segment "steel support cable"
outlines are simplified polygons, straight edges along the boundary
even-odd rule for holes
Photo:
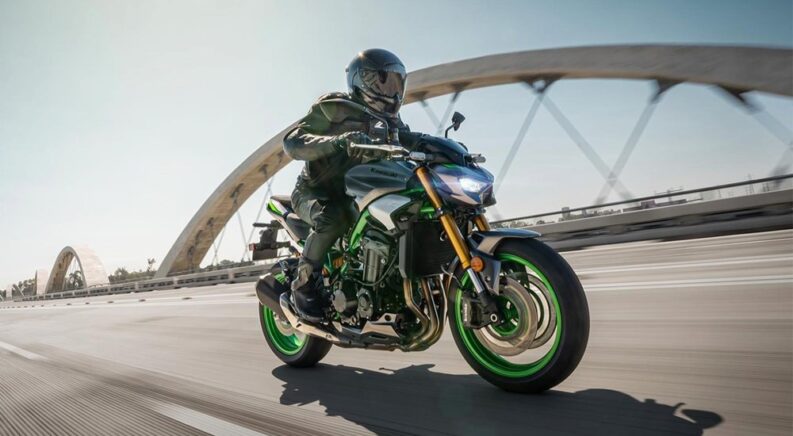
[[[66,269],[66,273],[64,274],[63,281],[61,285],[61,289],[66,290],[68,290],[69,286],[68,287],[70,275],[73,274],[75,267],[74,268],[75,259],[73,258],[68,264]]]
[[[271,196],[272,192],[272,186],[274,179],[271,178],[268,183],[263,199],[261,203],[254,222],[258,222],[270,196]],[[255,232],[255,228],[252,228],[248,236],[247,240],[247,244],[250,244],[251,241]]]
[[[245,250],[242,255],[241,262],[244,262],[246,258],[247,254],[247,243],[245,237],[244,224],[239,210],[238,208],[236,214],[240,228],[242,240]]]
[[[533,87],[530,83],[529,85],[532,89],[536,91],[536,96],[528,112],[508,153],[504,162],[499,170],[494,183],[494,194],[498,193],[501,184],[505,178],[517,153],[524,140],[529,128],[535,117],[548,86],[544,86],[539,90]],[[496,220],[501,219],[501,215],[496,206],[494,205],[491,213]]]
[[[494,193],[498,193],[500,187],[510,168],[512,163],[524,140],[529,128],[535,117],[545,93],[541,91],[534,100],[530,108],[507,155],[505,160],[496,177],[494,187]]]
[[[763,108],[758,108],[760,109],[751,112],[754,118],[770,133],[782,142],[789,149],[793,150],[793,132],[785,126],[785,125]]]
[[[771,173],[771,176],[775,176],[785,174],[790,168],[793,164],[793,149],[787,148],[780,157],[777,163]],[[780,182],[776,182],[777,186]]]
[[[531,81],[526,81],[526,85],[533,91],[536,97],[519,130],[516,138],[501,168],[500,168],[494,184],[494,194],[497,193],[511,165],[514,158],[522,143],[529,128],[535,117],[545,93],[548,89],[558,78],[554,77],[549,77]],[[502,216],[494,204],[491,214],[495,220],[500,220]]]
[[[763,108],[751,112],[754,118],[770,133],[785,145],[785,149],[771,172],[771,176],[786,174],[793,163],[793,138],[793,132]]]
[[[438,125],[440,125],[440,121],[437,116],[425,100],[421,99],[419,102],[422,107],[432,123],[437,126]]]
[[[566,117],[562,113],[549,97],[545,97],[542,101],[546,108],[593,165],[606,181],[609,181],[610,170],[608,166],[590,144],[584,138]],[[614,184],[614,189],[626,200],[630,199],[632,196],[625,186],[618,180]]]
[[[732,97],[732,101],[742,107],[767,131],[785,145],[785,150],[780,157],[777,163],[771,172],[772,176],[785,174],[793,163],[793,132],[757,102],[748,98],[746,94],[748,91],[719,86],[718,88],[727,96]]]
[[[599,204],[606,200],[608,196],[614,187],[638,143],[639,139],[644,132],[648,123],[651,118],[660,99],[660,94],[657,94],[658,98],[651,98],[643,110],[622,150],[610,172],[609,177],[593,204]]]
[[[220,235],[213,244],[213,251],[214,249],[213,258],[211,264],[215,265],[218,261],[218,252],[225,234],[226,228],[228,226],[224,226],[221,231]]]
[[[254,222],[258,222],[270,196],[271,196],[272,192],[272,185],[274,180],[275,179],[271,178],[268,183],[264,196]],[[252,227],[245,244],[245,251],[242,256],[244,257],[248,250],[248,247],[252,239],[256,229]]]

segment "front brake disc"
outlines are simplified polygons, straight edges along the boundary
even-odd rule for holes
[[[484,347],[495,353],[504,356],[514,356],[523,352],[532,347],[535,341],[538,325],[537,307],[531,294],[524,286],[514,279],[507,277],[506,284],[501,287],[501,296],[507,300],[507,309],[516,315],[509,318],[502,324],[498,326],[490,325],[473,331]]]

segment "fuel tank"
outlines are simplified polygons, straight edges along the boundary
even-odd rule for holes
[[[355,199],[358,209],[362,211],[374,200],[387,194],[407,189],[409,182],[413,176],[412,164],[401,162],[385,160],[381,160],[355,166],[346,173],[345,178],[346,193]]]

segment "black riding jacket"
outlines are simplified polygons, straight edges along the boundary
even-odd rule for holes
[[[337,92],[324,95],[312,106],[309,112],[284,138],[284,149],[287,155],[296,160],[301,160],[306,162],[298,181],[298,187],[327,195],[332,198],[344,194],[344,175],[352,167],[361,162],[350,157],[346,150],[346,141],[338,135],[350,132],[362,132],[376,140],[385,141],[388,134],[382,123],[360,107],[344,103],[353,101],[349,94]],[[387,120],[390,129],[398,129],[399,142],[408,147],[413,140],[408,127],[399,117]]]

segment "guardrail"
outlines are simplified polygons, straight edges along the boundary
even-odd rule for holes
[[[620,201],[575,208],[566,208],[556,211],[513,218],[491,222],[494,227],[502,227],[521,228],[601,216],[611,216],[627,212],[673,206],[694,202],[754,195],[758,193],[771,192],[793,188],[793,174],[783,175],[719,185],[689,190],[671,191],[624,201]],[[656,200],[667,200],[661,202]]]
[[[46,294],[18,297],[12,301],[38,301],[104,295],[108,295],[174,289],[185,287],[207,286],[221,284],[252,282],[257,280],[259,276],[264,274],[278,260],[273,260],[258,264],[239,267],[194,273],[162,278],[155,278],[125,283],[101,285],[88,288]]]
[[[501,221],[492,223],[494,227],[526,228],[542,233],[542,239],[557,250],[577,249],[589,246],[657,239],[675,239],[745,232],[770,230],[793,227],[793,175],[781,176],[691,190],[666,193],[632,200],[564,210]]]
[[[617,216],[598,217],[590,219],[529,227],[543,234],[544,241],[558,250],[568,250],[590,246],[647,240],[668,240],[762,231],[768,231],[793,227],[793,190],[788,190],[762,194],[752,197],[718,200],[687,204],[672,208],[654,209],[627,213]]]

